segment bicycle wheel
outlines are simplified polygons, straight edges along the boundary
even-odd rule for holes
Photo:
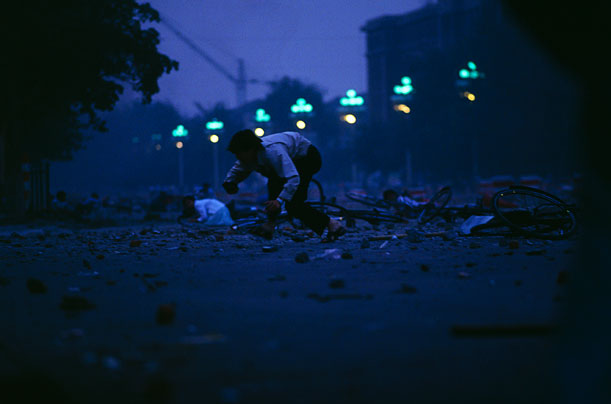
[[[379,207],[387,207],[387,202],[382,199],[376,198],[374,197],[353,192],[347,192],[346,197],[351,200],[368,206]]]
[[[323,188],[320,182],[315,179],[311,179],[308,189],[307,200],[309,202],[325,202],[326,198],[324,194]]]
[[[417,220],[419,224],[424,224],[430,221],[437,216],[438,216],[442,209],[444,209],[450,200],[452,196],[452,192],[450,186],[445,186],[439,190],[423,208],[419,215]]]
[[[394,223],[406,222],[405,218],[402,217],[383,210],[374,209],[372,210],[346,210],[345,215],[353,219],[358,219],[366,221],[371,224],[377,225],[383,222]]]
[[[307,204],[312,207],[332,217],[339,218],[346,216],[347,210],[341,206],[335,204],[323,202],[309,202],[308,200]]]
[[[560,199],[552,195],[537,189],[521,186],[517,186],[499,191],[494,195],[492,203],[495,215],[503,221],[516,232],[528,236],[545,239],[564,239],[575,233],[577,225],[575,217],[569,206]]]

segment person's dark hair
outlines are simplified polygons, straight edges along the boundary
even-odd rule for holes
[[[61,190],[57,192],[56,197],[58,201],[64,202],[66,200],[67,196],[66,192],[62,190]]]
[[[190,201],[195,202],[195,197],[191,195],[186,195],[188,196],[184,196],[182,200],[182,205],[185,206],[187,201]]]
[[[229,144],[227,150],[235,154],[241,152],[253,149],[262,149],[263,147],[261,143],[263,141],[258,137],[256,136],[252,130],[247,129],[236,132],[232,137]]]
[[[395,190],[391,189],[388,189],[383,192],[383,199],[385,200],[389,200],[398,198],[399,195],[398,194]]]

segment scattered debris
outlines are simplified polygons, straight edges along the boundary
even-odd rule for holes
[[[409,294],[417,293],[417,289],[414,287],[406,284],[402,284],[400,289],[396,292],[398,293]]]
[[[512,240],[510,241],[509,241],[508,245],[510,249],[518,249],[520,245],[518,240]]]
[[[370,243],[369,239],[365,238],[363,239],[362,240],[360,246],[361,249],[365,249],[370,247]]]
[[[426,264],[421,264],[420,267],[421,271],[426,272],[428,272],[430,270],[430,266]]]
[[[492,220],[494,216],[487,215],[483,216],[474,216],[476,215],[470,217],[462,223],[460,227],[458,232],[463,235],[468,235],[477,227],[485,224]]]
[[[339,249],[325,249],[323,253],[316,256],[315,259],[325,259],[329,258],[334,259],[340,259],[341,257],[341,253]]]
[[[131,240],[129,246],[129,247],[133,248],[141,246],[142,242],[141,240]]]
[[[270,246],[264,246],[262,247],[262,251],[267,253],[272,252],[278,251],[278,246],[274,245]]]
[[[329,287],[333,289],[345,288],[345,284],[344,280],[340,279],[332,279],[329,283]]]
[[[458,237],[458,233],[454,230],[449,230],[445,232],[443,232],[441,236],[444,241],[450,241],[454,240]]]
[[[469,273],[465,272],[460,271],[462,272],[458,272],[458,278],[461,279],[466,279],[471,277],[472,276]]]
[[[175,317],[175,304],[163,304],[158,307],[156,315],[156,319],[157,323],[161,325],[165,325],[169,324],[173,322]]]
[[[90,310],[96,307],[95,305],[85,298],[81,296],[63,296],[60,306],[61,309],[67,311],[73,311]]]
[[[349,252],[346,251],[342,253],[341,256],[342,259],[352,259],[353,257],[353,255]]]
[[[35,278],[30,278],[28,279],[27,280],[26,285],[30,293],[37,294],[42,294],[46,293],[47,289],[46,285],[40,280]]]
[[[531,256],[543,255],[547,252],[546,251],[545,249],[535,249],[537,250],[532,250],[528,251],[525,253],[526,255]]]
[[[306,297],[317,301],[323,303],[333,300],[370,300],[374,297],[370,294],[362,295],[364,294],[337,294],[321,295],[317,293],[310,293]]]
[[[267,280],[270,281],[285,281],[286,279],[286,277],[282,275],[273,275],[275,276],[268,277]]]
[[[469,246],[470,249],[474,249],[481,248],[481,244],[480,244],[476,242],[471,242]]]
[[[296,253],[295,260],[298,263],[306,263],[310,261],[309,254],[308,256],[307,252],[301,252],[297,254]]]

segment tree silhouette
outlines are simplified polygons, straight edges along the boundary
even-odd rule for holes
[[[148,3],[140,4],[133,0],[98,0],[91,2],[72,0],[59,0],[51,2],[40,0],[30,0],[16,3],[2,11],[1,29],[6,43],[0,72],[6,80],[0,110],[2,126],[0,132],[5,174],[3,182],[11,194],[10,180],[19,173],[18,167],[25,154],[32,161],[43,159],[66,159],[84,143],[83,130],[89,127],[104,131],[104,123],[98,112],[112,110],[126,86],[141,94],[143,102],[150,102],[152,95],[160,91],[157,82],[161,75],[178,68],[178,63],[158,52],[159,34],[154,28],[144,26],[159,20],[159,14]]]

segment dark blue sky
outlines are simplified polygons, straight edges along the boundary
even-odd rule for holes
[[[343,94],[349,87],[361,92],[366,91],[365,35],[360,30],[367,20],[384,15],[400,14],[422,6],[427,0],[298,0],[294,1],[282,0],[148,0],[160,13],[198,44],[227,69],[236,74],[238,56],[245,60],[248,77],[266,80],[277,79],[285,75],[319,85],[327,99]],[[194,103],[198,102],[207,108],[221,101],[231,107],[235,106],[235,86],[162,25],[156,25],[162,40],[159,50],[180,62],[180,70],[160,79],[161,91],[154,100],[172,102],[183,114],[192,115],[197,112]],[[248,100],[265,95],[267,88],[261,85],[248,85]]]

